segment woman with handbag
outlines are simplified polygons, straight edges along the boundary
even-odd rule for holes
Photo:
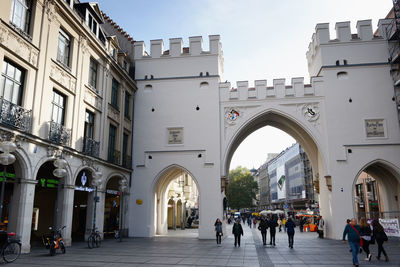
[[[217,244],[221,244],[221,238],[223,234],[222,229],[222,223],[218,217],[214,225],[215,226],[216,236],[216,240]]]
[[[360,219],[360,235],[362,239],[363,246],[362,247],[367,256],[365,259],[367,261],[371,261],[371,259],[372,255],[371,255],[369,247],[371,240],[371,235],[372,233],[370,225],[368,223],[364,217]]]
[[[388,241],[388,238],[385,232],[383,227],[379,222],[379,221],[375,219],[372,224],[373,228],[373,239],[377,241],[376,242],[378,246],[378,254],[376,258],[379,260],[380,260],[381,253],[383,253],[385,257],[385,262],[389,261],[389,259],[385,250],[383,247],[383,243],[386,241]]]
[[[360,234],[360,227],[361,226],[357,225],[357,219],[353,218],[350,223],[346,225],[343,234],[343,242],[346,242],[345,237],[346,239],[346,235],[348,236],[348,240],[351,250],[353,259],[353,265],[357,267],[359,266],[358,258],[358,254],[360,249],[360,246],[362,246],[362,240]]]

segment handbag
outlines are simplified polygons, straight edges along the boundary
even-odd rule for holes
[[[358,231],[350,224],[349,224],[357,233],[359,235],[360,241],[360,245],[362,248],[363,244],[363,241]]]

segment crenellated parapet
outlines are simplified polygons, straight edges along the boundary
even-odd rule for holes
[[[203,48],[203,40],[202,36],[189,37],[189,47],[183,47],[183,38],[169,38],[169,50],[164,50],[164,43],[162,39],[152,40],[150,42],[150,51],[147,53],[144,41],[136,41],[134,45],[134,51],[135,59],[148,58],[170,58],[172,57],[210,55],[217,55],[222,53],[221,44],[219,35],[209,35],[209,51],[205,51]]]
[[[341,22],[337,22],[335,25],[335,36],[332,40],[329,27],[329,23],[323,23],[317,24],[306,54],[310,75],[315,77],[322,66],[342,65],[353,64],[375,63],[387,60],[387,56],[382,54],[376,54],[376,47],[372,46],[378,42],[385,43],[388,27],[392,21],[391,19],[382,19],[379,22],[376,34],[374,34],[371,20],[363,20],[357,21],[356,27],[357,31],[356,33],[351,33],[351,25],[349,21]],[[349,48],[344,49],[345,45],[352,46],[353,44],[354,52]],[[326,48],[324,55],[321,55],[321,48]],[[366,44],[365,48],[360,49],[360,45]]]
[[[299,97],[307,97],[320,96],[321,94],[322,78],[318,77],[313,77],[310,84],[304,84],[304,77],[291,78],[291,85],[285,85],[285,78],[279,79],[274,79],[271,86],[267,86],[267,80],[258,80],[254,81],[254,87],[249,87],[249,81],[240,81],[236,82],[236,87],[231,86],[230,82],[219,83],[219,86],[221,101],[253,100],[290,98]]]

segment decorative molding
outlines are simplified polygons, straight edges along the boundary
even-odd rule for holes
[[[85,88],[84,98],[85,102],[101,112],[102,108],[102,99],[94,92],[91,89]]]
[[[107,65],[103,66],[103,70],[104,72],[106,77],[108,78],[110,76],[111,72],[109,64],[105,64]]]
[[[304,104],[301,104],[297,106],[300,107],[302,115],[303,115],[306,120],[315,125],[318,123],[320,117],[320,113],[319,104],[317,103],[308,103]]]
[[[14,141],[16,137],[14,133],[10,132],[0,129],[0,141]]]
[[[94,166],[95,165],[94,162],[95,164],[94,160],[92,160],[88,158],[82,158],[82,164],[83,166],[92,167],[94,169],[95,169]]]
[[[37,67],[38,61],[38,56],[39,52],[37,48],[32,45],[31,43],[14,31],[6,27],[6,25],[2,24],[0,26],[0,44],[7,48],[29,63],[35,67]]]
[[[83,54],[88,54],[89,52],[87,37],[81,35],[80,37],[79,35],[79,41],[78,39],[79,45],[79,46]]]
[[[120,112],[114,108],[110,105],[109,104],[108,112],[108,116],[115,121],[118,122],[120,121]]]
[[[50,76],[54,81],[58,83],[66,89],[75,94],[76,86],[76,78],[74,77],[53,61],[51,65]]]
[[[45,12],[47,15],[47,17],[50,22],[55,21],[57,21],[57,16],[58,8],[56,6],[55,0],[47,0],[45,3]]]

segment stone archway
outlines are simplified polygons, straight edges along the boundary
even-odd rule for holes
[[[400,171],[398,167],[394,166],[390,163],[383,160],[376,160],[367,164],[357,175],[354,181],[353,188],[353,199],[354,213],[356,218],[365,217],[369,219],[382,218],[397,218],[400,214],[400,204],[399,200],[400,192]]]
[[[199,210],[198,206],[199,198],[199,188],[197,182],[191,173],[182,167],[177,165],[171,165],[162,171],[157,177],[153,192],[155,196],[154,222],[155,232],[158,235],[164,235],[168,234],[168,229],[177,229],[175,228],[185,229],[187,222],[185,214],[189,213],[191,227],[194,220],[197,223],[202,222],[199,219]],[[174,181],[178,181],[178,187],[182,186],[181,189],[173,185]]]

